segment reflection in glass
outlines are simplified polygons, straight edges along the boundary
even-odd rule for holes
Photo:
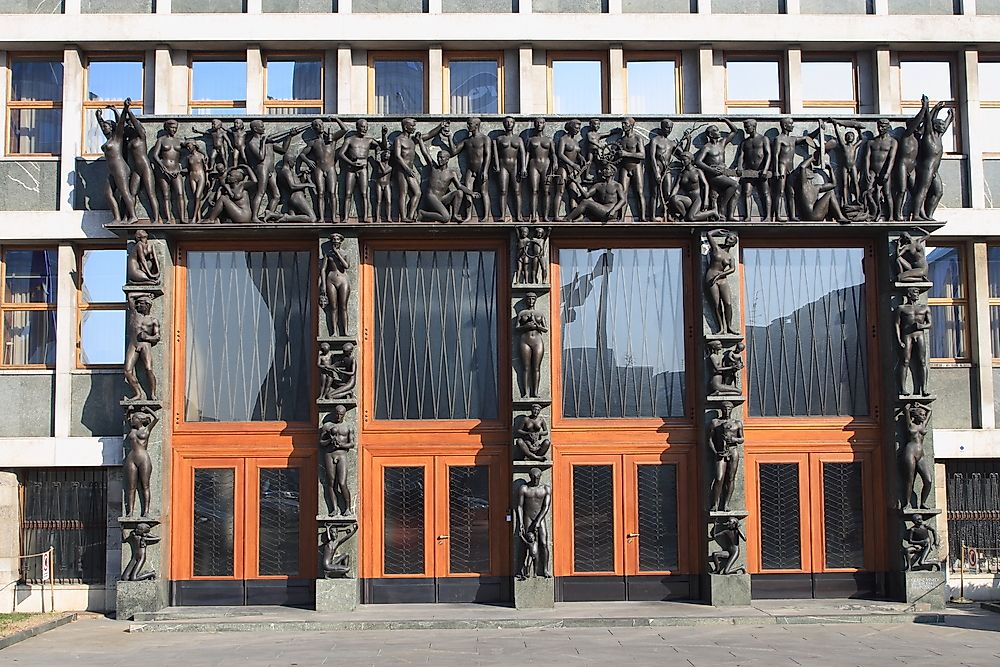
[[[87,101],[94,101],[101,100],[120,101],[130,98],[137,101],[142,99],[143,65],[142,61],[92,61],[88,64],[87,73]]]
[[[991,339],[992,357],[995,359],[1000,358],[1000,306],[996,305],[990,305],[991,334]]]
[[[16,59],[10,64],[10,100],[15,101],[49,101],[61,103],[63,96],[63,62],[54,60]]]
[[[259,473],[259,527],[258,550],[258,575],[263,576],[287,575],[294,576],[299,573],[299,493],[300,477],[298,468],[260,468]]]
[[[219,116],[237,116],[245,114],[245,102],[241,101],[234,107],[192,107],[190,110],[191,115],[218,117]]]
[[[21,108],[13,108],[9,110],[10,119],[9,136],[9,151],[13,154],[58,154],[61,148],[62,122],[62,108],[39,109]]]
[[[489,466],[449,466],[449,572],[454,573],[476,573],[489,574],[490,568]]]
[[[124,363],[125,329],[125,318],[126,314],[124,310],[86,310],[81,312],[80,347],[80,361],[85,365],[119,365]]]
[[[5,304],[28,303],[56,303],[57,267],[57,253],[56,249],[34,250],[21,250],[9,249],[4,253],[5,269],[5,288],[3,298]]]
[[[496,60],[452,60],[448,62],[450,95],[449,109],[452,113],[471,114],[494,114],[499,112],[498,64]]]
[[[930,305],[933,326],[930,330],[930,358],[935,359],[960,359],[968,357],[965,335],[966,306],[961,304],[950,305]]]
[[[685,415],[685,328],[681,248],[616,249],[563,249],[559,250],[562,359],[563,415],[567,417],[594,418],[628,418],[679,417]]]
[[[996,127],[1000,126],[1000,107],[986,107],[984,106],[979,109],[979,117],[984,126],[989,127]],[[1000,133],[996,132],[987,132],[977,135],[977,141],[981,141],[984,151],[993,153],[1000,152]]]
[[[615,490],[612,465],[574,465],[572,478],[573,488],[573,524],[574,570],[578,572],[613,572],[615,568],[614,557],[614,541],[613,494]]]
[[[1000,298],[1000,246],[988,246],[987,255],[988,280],[989,284],[989,292],[990,298]]]
[[[673,114],[677,112],[676,67],[676,62],[672,60],[657,61],[649,60],[629,60],[626,65],[626,81],[628,96],[627,108],[629,113],[638,114],[654,113],[659,114]]]
[[[375,60],[373,65],[374,71],[374,93],[375,113],[404,115],[423,113],[425,109],[424,88],[425,75],[423,62],[416,60]]]
[[[822,61],[802,61],[801,66],[802,96],[804,101],[847,100],[852,100],[856,99],[854,75],[854,64],[852,60],[824,60]]]
[[[925,93],[932,101],[949,100],[953,99],[951,65],[950,61],[930,60],[908,60],[899,62],[901,89],[901,100],[919,101]]]
[[[761,565],[764,570],[801,569],[801,540],[799,478],[798,464],[792,463],[761,463],[758,468],[759,476],[760,526],[761,536]]]
[[[823,496],[825,568],[864,568],[864,526],[862,468],[862,462],[823,462]]]
[[[194,470],[193,575],[198,576],[234,576],[234,526],[235,470],[231,468],[202,468]]]
[[[496,419],[498,415],[497,370],[497,279],[496,254],[491,251],[378,251],[374,252],[375,354],[375,419]]]
[[[305,421],[310,414],[312,329],[313,286],[310,279],[310,253],[306,251],[192,251],[187,254],[185,419],[189,421],[236,422],[261,421]]]
[[[322,62],[318,59],[305,59],[273,60],[269,59],[266,68],[267,100],[317,100],[322,98]]]
[[[82,257],[82,299],[87,303],[121,303],[124,299],[121,287],[125,282],[126,249],[103,249],[101,250],[84,250]]]
[[[678,569],[677,485],[676,464],[637,465],[638,528],[639,538],[639,570],[644,571],[669,571]]]
[[[980,99],[986,101],[1000,101],[1000,61],[979,61],[979,75]]]
[[[320,107],[279,106],[266,106],[266,113],[269,115],[292,115],[296,114],[309,115],[319,115],[322,111]]]
[[[726,64],[727,100],[731,101],[738,100],[782,100],[780,85],[779,62],[775,60],[728,60]]]
[[[603,113],[603,83],[602,62],[598,60],[553,60],[551,64],[551,77],[552,113],[582,115]]]
[[[420,466],[405,467],[387,467],[383,469],[384,496],[383,501],[384,522],[383,533],[383,574],[423,574],[425,570],[424,559],[424,468]]]
[[[195,101],[204,100],[224,100],[245,101],[247,93],[247,70],[245,61],[225,61],[197,60],[191,63],[191,99]]]
[[[3,314],[4,340],[3,365],[36,365],[55,366],[56,311],[51,310],[13,311],[9,310]]]

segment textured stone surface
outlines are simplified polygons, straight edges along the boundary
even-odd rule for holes
[[[4,409],[0,411],[0,437],[47,437],[53,434],[53,415],[52,408],[54,397],[54,375],[50,372],[27,374],[0,374],[0,395],[4,396]]]
[[[978,15],[1000,15],[1000,0],[977,0],[976,9]]]
[[[146,14],[153,12],[154,0],[81,0],[81,13],[86,14],[92,13],[101,14],[127,13]]]
[[[554,587],[554,578],[533,577],[525,580],[514,579],[513,585],[514,605],[516,609],[547,608],[554,607],[555,592]]]
[[[0,211],[53,211],[58,209],[59,175],[59,159],[23,159],[0,160]]]
[[[622,13],[693,13],[697,11],[697,0],[622,0]]]
[[[316,611],[353,611],[357,606],[360,599],[360,581],[355,578],[343,578],[339,579],[316,579]]]
[[[892,0],[888,3],[890,15],[951,15],[955,13],[955,3],[951,0]]]
[[[330,13],[336,10],[336,0],[263,0],[262,5],[262,9],[263,13]]]
[[[951,158],[947,157],[941,161],[939,173],[944,188],[944,192],[940,204],[941,208],[959,208],[964,206],[966,199],[964,193],[968,191],[966,163],[967,159],[963,157],[957,157]],[[943,220],[947,220],[947,213],[939,209],[935,217]]]
[[[800,13],[805,14],[867,14],[868,0],[800,0]]]
[[[750,574],[735,574],[727,575],[705,574],[703,578],[703,589],[702,596],[705,602],[717,607],[747,606],[751,604],[751,593]]]
[[[909,603],[921,603],[927,605],[932,609],[943,609],[945,605],[945,596],[946,586],[944,573],[937,571],[911,571],[901,573],[903,586],[902,588],[905,593],[905,601]]]
[[[604,10],[605,4],[604,0],[533,0],[532,11],[538,13],[600,13]]]
[[[172,0],[172,13],[240,13],[244,12],[244,0],[211,0],[211,2],[206,2],[203,0]]]
[[[713,14],[775,14],[780,13],[780,0],[713,0],[712,7]]]
[[[62,0],[0,0],[0,14],[61,14],[63,11],[63,4]]]
[[[516,10],[517,0],[442,0],[442,13],[510,13]]]
[[[167,588],[167,582],[159,580],[150,580],[146,581],[118,581],[116,589],[116,601],[117,619],[122,620],[130,619],[138,612],[152,612],[163,608],[168,605]]]
[[[122,409],[117,402],[128,390],[121,372],[112,373],[81,373],[72,375],[71,388],[72,413],[71,436],[97,436],[106,435],[121,436],[123,431]]]
[[[933,406],[934,412],[934,428],[957,429],[973,428],[973,410],[972,387],[976,372],[974,368],[964,367],[936,367],[931,370],[932,382],[932,392],[938,397]]]
[[[420,13],[425,12],[426,0],[354,0],[352,7],[352,13]]]

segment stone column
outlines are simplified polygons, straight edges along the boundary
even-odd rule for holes
[[[116,609],[118,619],[131,619],[135,613],[159,610],[169,604],[169,548],[170,458],[167,421],[173,413],[170,382],[172,365],[173,313],[174,296],[172,251],[162,232],[150,232],[147,245],[156,262],[145,262],[151,269],[142,280],[130,272],[123,290],[129,303],[126,326],[126,346],[137,329],[150,344],[152,374],[156,379],[156,393],[151,392],[150,381],[141,358],[135,363],[135,373],[145,396],[134,400],[131,388],[121,402],[124,413],[125,461],[122,475],[126,503],[118,520],[122,533],[121,575],[116,592]],[[127,474],[130,456],[135,460],[144,439],[152,471],[149,481],[150,504],[144,508],[141,498],[143,482],[140,475],[135,504],[130,514],[126,509],[129,498]],[[127,246],[130,260],[143,252],[132,239]],[[148,303],[148,317],[143,312]],[[154,337],[158,325],[159,338]]]
[[[542,608],[554,606],[555,596],[552,555],[552,456],[549,425],[551,421],[551,323],[547,320],[550,310],[549,249],[550,227],[517,226],[512,234],[510,272],[512,277],[510,299],[513,416],[511,526],[511,572],[513,576],[513,600],[516,608]],[[530,352],[539,340],[544,352],[536,388],[522,359],[522,345]],[[532,529],[532,520],[544,511],[543,525]]]
[[[888,499],[889,595],[911,604],[924,604],[932,608],[944,608],[946,584],[940,555],[946,547],[938,548],[939,534],[935,532],[942,510],[938,505],[934,485],[933,428],[933,385],[925,375],[929,367],[929,335],[924,326],[930,318],[926,296],[931,286],[926,272],[903,271],[895,259],[901,255],[905,258],[907,241],[902,233],[890,232],[884,239],[880,249],[882,284],[879,301],[882,317],[881,328],[887,334],[881,337],[882,352],[883,400],[885,407],[885,462]],[[910,362],[905,364],[900,340],[910,351]],[[915,469],[916,473],[911,483],[905,478]],[[915,230],[910,232],[915,238],[923,235]],[[900,338],[895,335],[899,325]]]
[[[746,544],[744,520],[747,516],[744,471],[744,443],[742,409],[745,400],[740,378],[744,362],[744,338],[741,328],[740,286],[738,273],[739,239],[735,232],[720,229],[700,233],[700,247],[703,345],[699,347],[704,361],[701,382],[704,392],[702,432],[704,462],[701,488],[705,509],[705,565],[702,577],[702,599],[716,606],[743,606],[751,603],[750,578],[746,568]]]
[[[319,554],[317,562],[316,611],[352,611],[361,600],[358,574],[359,550],[356,536],[360,512],[359,465],[359,430],[358,401],[360,386],[360,349],[358,335],[360,317],[359,280],[360,246],[357,231],[319,238],[319,288],[317,302],[320,306],[317,344],[320,349],[321,374],[331,379],[326,392],[318,397],[319,432],[317,529]],[[348,495],[334,485],[336,470],[337,465],[346,465]],[[336,313],[343,304],[343,284],[348,286],[345,327],[342,331]],[[332,471],[326,471],[325,460],[330,460]],[[353,358],[353,389],[352,385],[350,358]]]
[[[10,471],[0,471],[0,579],[5,584],[19,580],[20,562],[20,489],[17,474]],[[5,594],[0,599],[0,604],[4,610],[12,610],[16,608],[17,598],[17,584],[6,586]]]

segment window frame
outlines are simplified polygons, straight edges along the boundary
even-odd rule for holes
[[[412,50],[371,50],[367,52],[368,64],[368,97],[367,106],[369,114],[377,113],[375,103],[376,95],[375,82],[376,84],[375,63],[379,61],[407,62],[411,61],[423,63],[423,107],[419,114],[429,114],[429,76],[428,51]]]
[[[74,250],[76,269],[75,285],[76,297],[75,305],[77,311],[75,353],[75,369],[80,370],[111,369],[121,369],[125,363],[109,364],[88,364],[83,361],[82,338],[83,316],[85,312],[100,311],[108,312],[120,310],[126,313],[126,327],[128,326],[127,313],[128,304],[123,291],[123,296],[121,302],[89,302],[84,299],[83,284],[84,279],[83,262],[85,252],[99,250],[127,250],[126,246],[110,244],[105,245],[85,246],[77,246]]]
[[[25,153],[15,152],[13,148],[14,134],[11,130],[12,113],[16,110],[49,109],[63,109],[63,99],[55,100],[34,100],[26,101],[13,99],[13,66],[16,61],[49,61],[58,62],[63,69],[61,85],[65,96],[65,76],[64,59],[62,55],[57,53],[42,52],[40,53],[9,54],[6,68],[7,88],[5,92],[7,108],[4,121],[5,125],[3,132],[7,135],[4,144],[4,156],[12,158],[56,158],[61,155],[62,141],[62,130],[60,126],[60,152]]]
[[[921,100],[907,100],[903,98],[903,82],[902,63],[907,62],[945,62],[949,64],[951,99],[947,100],[930,99],[929,103],[932,108],[937,102],[945,101],[945,109],[951,109],[954,114],[954,119],[949,130],[953,137],[953,150],[945,150],[943,155],[962,155],[964,142],[961,130],[961,124],[959,100],[959,88],[956,73],[958,69],[955,57],[945,52],[897,52],[896,57],[896,63],[898,70],[898,80],[897,97],[899,104],[900,112],[911,118],[921,106]]]
[[[765,107],[773,111],[773,115],[783,115],[788,113],[787,87],[788,73],[787,59],[783,53],[746,51],[723,51],[723,68],[725,73],[724,102],[726,113],[742,113],[739,109],[753,109]],[[778,90],[780,98],[776,100],[760,99],[730,99],[728,90],[729,70],[729,62],[776,62],[778,73]]]
[[[860,92],[857,54],[853,52],[847,53],[845,59],[845,53],[825,52],[804,52],[801,57],[800,72],[800,77],[802,76],[801,65],[808,63],[837,62],[850,62],[852,71],[852,99],[833,99],[811,100],[803,98],[802,105],[804,110],[815,109],[842,108],[852,106],[854,115],[858,113],[860,102]]]
[[[569,50],[565,51],[546,51],[546,106],[548,114],[560,113],[554,110],[554,97],[553,86],[554,82],[553,67],[554,61],[582,61],[586,62],[595,61],[599,62],[601,69],[600,83],[601,89],[601,107],[600,115],[608,114],[610,109],[610,86],[609,55],[607,51],[581,50]]]
[[[672,115],[682,114],[684,110],[684,98],[682,68],[682,54],[677,51],[650,51],[636,50],[636,51],[623,51],[622,67],[624,87],[624,111],[629,114],[628,104],[629,100],[628,83],[628,63],[633,62],[674,62],[675,93],[675,110]]]
[[[962,326],[965,345],[965,357],[937,357],[929,356],[929,360],[932,365],[966,364],[971,363],[971,331],[969,321],[970,308],[969,289],[970,281],[966,245],[959,241],[944,241],[940,242],[935,238],[928,241],[929,248],[952,248],[956,250],[959,263],[960,286],[963,294],[963,298],[945,297],[931,297],[928,291],[927,306],[964,306],[964,316],[962,320]],[[928,344],[928,353],[930,356],[930,348]],[[1000,305],[999,297],[996,304]]]
[[[993,54],[981,53],[977,67],[977,77],[981,78],[980,67],[984,64],[994,64],[1000,67],[1000,56]],[[979,104],[979,109],[1000,109],[1000,99],[985,99],[981,97]],[[1000,156],[1000,144],[993,150],[984,150],[982,153],[984,157],[993,157]]]
[[[226,52],[197,52],[189,53],[188,60],[188,69],[187,111],[188,115],[206,115],[197,113],[195,109],[209,108],[242,109],[242,114],[232,114],[238,116],[247,114],[247,100],[249,89],[244,91],[244,100],[193,100],[194,74],[194,64],[199,61],[206,62],[241,62],[247,65],[247,53],[231,52]],[[243,101],[243,106],[238,105],[237,101]],[[248,76],[245,85],[250,81]]]
[[[323,52],[297,51],[275,51],[262,54],[263,66],[262,97],[264,115],[272,116],[289,115],[291,114],[272,114],[269,109],[276,108],[319,108],[318,114],[324,114],[326,75],[325,60]],[[272,62],[287,62],[296,60],[309,61],[315,60],[319,62],[320,68],[319,99],[292,100],[269,100],[267,95],[268,85],[268,65]]]
[[[52,364],[5,364],[3,351],[6,345],[4,321],[7,312],[38,311],[48,311],[57,313],[59,295],[58,291],[59,275],[59,267],[58,246],[46,245],[5,245],[0,250],[0,369],[4,370],[15,369],[44,369],[53,370],[55,366],[55,359]],[[56,255],[56,287],[55,300],[51,303],[28,302],[19,304],[15,303],[8,304],[6,291],[7,265],[7,252],[12,250],[17,251],[53,251]]]
[[[102,156],[101,152],[87,152],[86,138],[87,134],[87,115],[93,115],[96,110],[103,109],[110,105],[118,108],[124,105],[124,99],[104,100],[87,100],[87,92],[89,87],[90,69],[91,64],[97,62],[137,62],[141,65],[140,99],[132,98],[131,108],[142,113],[144,107],[141,95],[145,92],[146,77],[145,58],[142,53],[126,53],[102,54],[87,56],[86,65],[84,69],[83,98],[82,106],[83,120],[81,131],[81,157],[89,157]]]
[[[992,321],[992,311],[994,307],[1000,308],[1000,296],[995,297],[991,295],[992,289],[989,278],[989,253],[991,249],[996,248],[1000,253],[1000,243],[995,242],[987,243],[987,259],[986,270],[987,290],[986,294],[988,307],[990,311],[990,318]],[[994,331],[991,323],[990,329],[992,366],[996,368],[1000,367],[1000,356],[994,356],[992,341],[994,337],[999,334]]]
[[[442,93],[443,113],[453,113],[450,108],[450,62],[495,60],[497,65],[497,92],[498,97],[497,110],[492,115],[504,114],[504,97],[505,93],[504,80],[504,55],[503,51],[484,50],[480,51],[467,51],[458,50],[454,51],[445,51],[442,56]]]

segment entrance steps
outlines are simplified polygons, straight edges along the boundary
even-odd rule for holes
[[[280,632],[321,631],[495,629],[592,627],[654,627],[707,625],[854,624],[944,623],[946,614],[902,603],[828,599],[824,600],[757,600],[750,606],[721,608],[695,603],[673,602],[588,602],[558,603],[551,609],[518,610],[505,606],[477,604],[399,604],[363,605],[350,612],[322,612],[286,607],[174,607],[151,613],[139,613],[129,625],[129,632]]]

